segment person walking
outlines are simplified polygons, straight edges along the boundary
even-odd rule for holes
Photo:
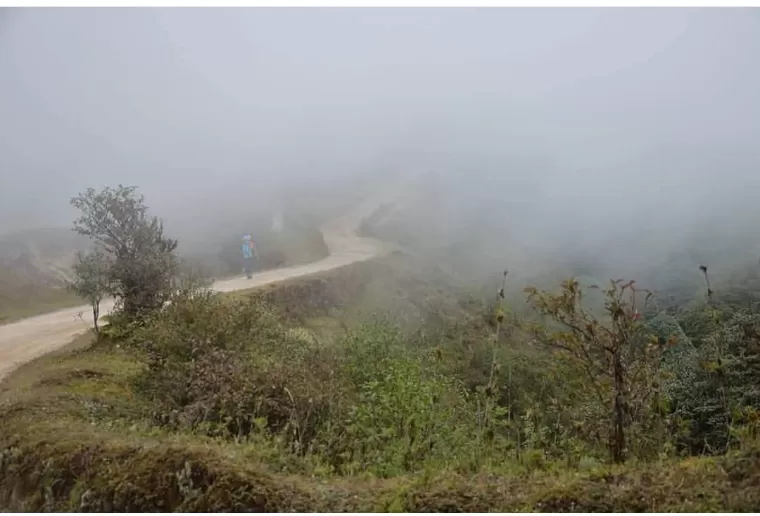
[[[244,268],[244,270],[248,279],[252,278],[254,259],[258,258],[256,247],[250,235],[246,234],[243,238],[242,249]]]

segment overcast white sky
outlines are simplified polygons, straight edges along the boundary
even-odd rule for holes
[[[0,11],[0,232],[19,227],[71,224],[68,198],[85,188],[125,183],[139,185],[160,215],[197,213],[193,199],[207,199],[204,210],[223,209],[220,198],[308,178],[381,173],[388,168],[422,168],[477,183],[495,174],[537,184],[542,201],[556,207],[576,205],[567,223],[603,226],[626,218],[633,208],[677,230],[697,215],[728,216],[744,202],[756,199],[760,182],[760,14],[749,9],[248,9],[20,9]],[[609,194],[613,190],[628,191],[635,200]],[[477,195],[460,183],[458,195]],[[556,224],[556,217],[534,224]],[[509,195],[521,197],[517,186]]]

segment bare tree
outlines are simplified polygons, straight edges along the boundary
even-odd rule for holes
[[[601,409],[609,412],[610,434],[609,447],[612,460],[617,463],[625,461],[627,448],[626,435],[634,417],[656,392],[657,384],[656,374],[662,350],[657,342],[643,332],[637,305],[636,294],[643,291],[634,287],[634,282],[612,281],[609,288],[605,290],[605,321],[600,320],[582,306],[582,292],[577,280],[563,282],[561,294],[552,294],[529,287],[524,290],[530,295],[528,299],[541,315],[549,316],[552,320],[548,327],[536,323],[528,326],[538,342],[562,353],[585,371],[589,386],[593,391]],[[652,294],[643,290],[647,302]]]
[[[89,302],[92,308],[95,335],[100,336],[98,321],[100,313],[100,303],[109,291],[109,269],[110,265],[106,255],[100,248],[88,253],[79,252],[73,267],[74,279],[67,284],[68,288],[75,293]]]

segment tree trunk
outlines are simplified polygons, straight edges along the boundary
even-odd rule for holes
[[[614,407],[613,432],[611,446],[611,457],[614,463],[621,463],[625,461],[626,446],[625,429],[624,385],[624,373],[622,361],[619,351],[613,354],[614,398]]]
[[[93,303],[92,308],[93,312],[94,328],[96,336],[99,338],[100,334],[99,329],[98,318],[99,320],[99,302],[97,303]]]

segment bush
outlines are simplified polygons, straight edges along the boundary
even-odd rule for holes
[[[738,310],[719,330],[703,338],[698,353],[699,366],[678,394],[676,410],[680,417],[689,424],[690,432],[685,444],[691,453],[722,453],[734,444],[741,444],[737,439],[737,431],[741,433],[742,427],[754,437],[759,429],[758,413],[760,405],[760,315]]]
[[[340,429],[330,428],[330,432],[340,436],[323,435],[327,440],[319,452],[333,458],[331,465],[338,471],[345,474],[369,472],[379,476],[394,476],[432,464],[445,465],[461,462],[477,437],[475,424],[476,414],[461,383],[441,372],[433,355],[426,351],[405,346],[398,330],[386,323],[373,323],[362,327],[347,336],[343,343],[343,371],[353,391],[353,401],[344,424]]]
[[[332,382],[329,359],[318,349],[306,347],[303,340],[293,338],[278,321],[269,307],[257,299],[230,303],[220,296],[206,291],[194,296],[180,296],[144,327],[135,338],[148,357],[148,367],[138,380],[139,391],[151,398],[156,406],[151,418],[159,424],[173,428],[186,428],[228,438],[242,438],[257,429],[283,436],[294,450],[302,452],[313,438],[321,421],[330,411],[336,390],[329,388]]]
[[[136,332],[133,340],[147,357],[147,367],[137,380],[137,389],[152,402],[151,421],[175,431],[185,429],[227,439],[247,439],[257,435],[285,447],[281,451],[308,457],[310,461],[338,474],[369,472],[379,476],[394,476],[432,464],[470,465],[482,455],[475,450],[479,437],[477,408],[460,382],[443,372],[435,355],[426,349],[407,345],[398,329],[385,322],[364,325],[330,347],[324,347],[314,340],[300,338],[297,332],[288,331],[260,298],[232,303],[207,291],[190,296],[180,296]]]

